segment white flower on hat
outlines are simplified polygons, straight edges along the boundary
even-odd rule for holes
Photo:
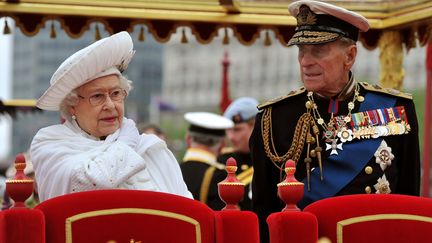
[[[50,81],[51,86],[46,91],[39,99],[36,104],[39,108],[47,110],[59,110],[61,101],[74,89],[96,78],[113,74],[120,75],[127,67],[135,52],[133,49],[133,42],[128,32],[123,31],[109,37],[102,39],[75,53],[64,61],[59,67],[53,75]]]

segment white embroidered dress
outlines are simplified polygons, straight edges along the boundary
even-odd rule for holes
[[[125,118],[121,128],[104,140],[100,140],[82,131],[76,123],[67,121],[63,124],[50,126],[39,130],[32,142],[30,151],[35,173],[40,201],[73,192],[103,189],[129,189],[158,191],[170,193],[192,198],[192,194],[188,190],[183,180],[179,165],[175,158],[164,142],[155,135],[137,135],[135,123],[131,120]],[[134,146],[129,146],[132,138]]]

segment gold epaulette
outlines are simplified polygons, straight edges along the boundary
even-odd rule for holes
[[[220,170],[225,170],[225,166],[226,167],[224,164],[217,162],[212,163],[205,161],[197,159],[191,161],[196,162],[197,162],[206,164],[210,166],[210,167],[214,167]],[[185,161],[182,163],[190,163],[190,161]]]
[[[297,90],[293,91],[292,91],[287,94],[270,100],[266,101],[265,102],[260,104],[257,108],[260,110],[261,110],[266,107],[274,104],[278,102],[294,96],[304,93],[307,90],[303,87],[302,87]]]
[[[225,166],[226,168],[225,164],[219,163],[221,162],[217,162],[213,164],[213,166],[220,170],[225,170]]]
[[[253,171],[253,167],[251,167],[237,175],[238,180],[239,180],[246,185],[250,184],[252,180],[254,169]]]
[[[395,89],[390,88],[386,88],[382,87],[377,84],[370,84],[366,82],[359,82],[359,83],[365,90],[373,92],[377,92],[399,97],[412,100],[412,95],[408,93],[405,93]]]
[[[222,156],[223,154],[227,154],[234,153],[234,148],[232,147],[223,147],[221,151]]]

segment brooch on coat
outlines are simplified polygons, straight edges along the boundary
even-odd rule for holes
[[[378,148],[374,154],[376,163],[379,164],[383,172],[383,176],[379,178],[378,177],[377,183],[373,186],[376,190],[376,194],[387,194],[391,193],[390,184],[385,175],[385,171],[388,166],[391,166],[392,162],[392,161],[395,157],[392,152],[392,148],[388,146],[386,142],[383,140]]]

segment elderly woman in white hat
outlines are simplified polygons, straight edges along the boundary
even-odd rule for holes
[[[185,184],[177,161],[164,142],[155,135],[140,135],[133,120],[124,117],[124,100],[131,89],[131,82],[121,74],[126,68],[134,53],[132,40],[128,32],[121,32],[96,42],[72,55],[63,62],[52,77],[50,86],[37,102],[39,108],[47,110],[59,110],[65,120],[63,124],[50,126],[39,130],[31,144],[31,154],[41,201],[64,194],[81,191],[104,189],[126,189],[151,190],[170,193],[192,198]]]

